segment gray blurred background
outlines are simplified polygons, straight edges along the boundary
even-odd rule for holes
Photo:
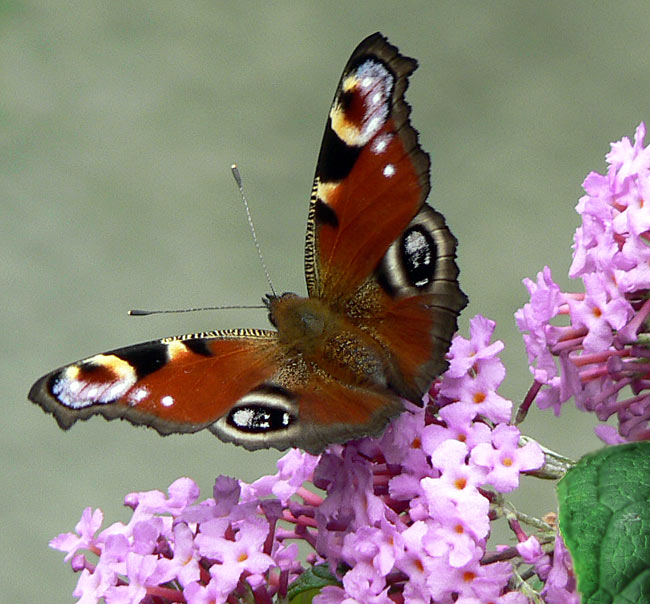
[[[228,166],[240,163],[262,248],[277,289],[305,293],[302,260],[308,196],[325,119],[339,75],[353,47],[376,29],[420,63],[407,95],[423,147],[433,156],[431,204],[443,212],[459,240],[462,286],[472,300],[460,323],[466,336],[469,318],[478,312],[496,319],[509,373],[502,392],[517,402],[525,393],[531,380],[512,314],[527,299],[521,280],[549,264],[557,280],[566,288],[573,231],[579,222],[574,210],[583,178],[591,170],[603,171],[610,141],[633,135],[636,124],[649,118],[650,4],[597,2],[303,2],[38,2],[0,1],[0,276],[2,336],[1,358],[3,526],[1,536],[0,592],[4,601],[68,603],[77,578],[46,543],[57,533],[72,530],[85,506],[102,507],[108,522],[129,518],[121,503],[126,492],[165,487],[178,476],[192,476],[208,497],[215,477],[223,473],[250,480],[273,470],[278,452],[249,453],[206,434],[162,438],[152,431],[96,418],[65,433],[25,397],[33,380],[55,367],[104,350],[169,335],[234,326],[266,326],[265,311],[230,311],[136,319],[125,315],[129,307],[171,308],[218,304],[256,304],[268,290]],[[597,446],[592,419],[569,409],[560,420],[533,409],[523,429],[548,445],[574,458]],[[552,485],[527,480],[517,503],[536,515],[555,508]]]

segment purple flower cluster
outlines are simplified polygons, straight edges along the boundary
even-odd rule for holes
[[[524,577],[535,573],[565,599],[552,600],[569,602],[574,588],[568,559],[551,557],[554,536],[552,526],[532,537],[522,531],[515,509],[505,503],[502,495],[518,487],[520,474],[540,468],[545,460],[541,448],[532,441],[520,447],[520,431],[510,423],[512,404],[497,393],[506,372],[498,356],[504,345],[491,341],[494,323],[478,315],[471,322],[471,339],[455,338],[450,351],[450,368],[441,380],[435,383],[422,408],[412,405],[388,427],[382,437],[333,445],[318,457],[293,449],[278,462],[278,474],[263,477],[251,484],[221,476],[216,482],[212,498],[198,502],[198,486],[186,477],[171,484],[168,497],[157,491],[129,494],[125,503],[134,510],[129,524],[116,523],[101,531],[102,511],[86,509],[74,533],[61,534],[51,542],[81,574],[74,595],[84,604],[105,600],[106,604],[181,602],[192,604],[287,601],[296,585],[320,568],[330,578],[317,588],[314,604],[430,604],[524,604],[529,601]],[[520,546],[486,549],[493,519],[506,516]],[[298,544],[303,542],[313,552],[300,558]]]
[[[642,146],[647,129],[642,122],[636,130],[634,144],[626,137],[613,145],[606,157],[609,167],[607,174],[590,173],[582,184],[586,194],[579,201],[577,208],[583,222],[575,233],[573,260],[568,276],[582,280],[584,293],[564,293],[552,279],[548,266],[538,274],[536,282],[525,280],[531,299],[515,316],[524,338],[535,381],[526,402],[528,406],[535,400],[540,408],[552,407],[559,414],[561,406],[572,397],[580,409],[594,413],[602,423],[615,416],[619,427],[602,424],[595,429],[601,439],[610,444],[650,439],[650,355],[647,319],[650,311],[650,148]],[[550,323],[559,316],[565,317],[563,326]]]

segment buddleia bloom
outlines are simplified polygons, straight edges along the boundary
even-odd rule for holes
[[[518,569],[530,564],[512,547],[508,556],[487,546],[494,519],[505,514],[502,495],[518,487],[520,474],[540,468],[545,458],[537,443],[520,444],[520,431],[509,423],[512,403],[496,392],[506,373],[499,357],[504,344],[491,341],[495,323],[479,316],[472,320],[470,339],[457,336],[451,346],[449,372],[432,387],[421,408],[409,403],[407,411],[392,422],[381,438],[368,438],[330,447],[318,457],[293,449],[278,462],[278,472],[249,484],[229,477],[217,478],[212,497],[200,501],[197,485],[187,477],[171,484],[168,495],[155,491],[127,495],[126,504],[134,510],[131,520],[100,530],[102,513],[87,508],[75,532],[61,535],[50,544],[64,553],[80,576],[75,593],[80,602],[184,602],[198,604],[247,601],[267,604],[320,582],[314,604],[422,602],[482,602],[524,604],[528,599],[521,593]],[[297,544],[303,542],[312,552],[301,558]]]
[[[557,415],[566,402],[573,399],[578,408],[595,414],[602,423],[596,429],[597,434],[609,444],[649,439],[650,435],[650,355],[647,319],[650,312],[650,215],[647,202],[650,198],[650,148],[644,147],[645,127],[643,123],[638,126],[633,143],[626,137],[612,145],[606,157],[609,167],[605,176],[592,171],[583,182],[585,193],[576,207],[583,221],[575,232],[572,264],[568,275],[579,283],[578,292],[563,292],[553,279],[548,266],[537,275],[536,281],[524,280],[531,300],[515,314],[517,323],[523,334],[535,383],[529,395],[541,408],[552,407]],[[616,420],[616,426],[604,423],[611,418]]]

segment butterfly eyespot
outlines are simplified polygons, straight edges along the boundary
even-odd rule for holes
[[[352,70],[342,83],[340,91],[330,111],[331,127],[334,133],[347,145],[353,147],[360,147],[366,145],[381,129],[388,119],[390,112],[390,101],[395,80],[394,76],[384,64],[375,58],[367,58],[360,63],[356,69]]]
[[[48,387],[51,393],[59,403],[70,409],[80,409],[96,404],[105,404],[113,402],[130,390],[137,380],[137,374],[132,365],[127,361],[115,355],[100,354],[74,365],[70,366],[61,370],[50,379]]]
[[[424,287],[430,283],[435,273],[436,249],[435,243],[431,237],[423,228],[418,226],[407,232],[403,238],[401,249],[402,261],[410,281],[414,286],[419,288]]]
[[[244,434],[265,433],[288,429],[297,419],[295,398],[288,390],[274,384],[266,384],[257,388],[240,399],[226,416],[225,421],[229,428]]]
[[[230,412],[227,422],[233,427],[244,432],[253,433],[264,433],[288,428],[293,420],[292,416],[284,410],[271,407],[250,405],[239,407]]]
[[[393,297],[403,297],[436,292],[444,282],[450,281],[456,278],[458,270],[454,261],[456,240],[447,230],[443,216],[425,205],[402,234],[388,249],[378,268],[377,277],[382,288]]]

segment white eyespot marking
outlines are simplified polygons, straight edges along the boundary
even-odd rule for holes
[[[181,357],[189,352],[188,348],[182,341],[178,340],[173,340],[166,343],[167,349],[167,356],[170,361]]]
[[[106,400],[116,400],[120,398],[124,394],[123,389],[123,383],[117,382],[105,390],[102,395]]]
[[[285,412],[282,417],[282,422],[284,426],[288,426],[290,424],[291,416],[289,415],[290,414]]]
[[[130,406],[135,406],[144,400],[149,397],[150,393],[148,389],[144,387],[139,387],[134,389],[128,394],[127,401]]]
[[[76,394],[82,389],[83,385],[83,383],[79,381],[70,381],[69,389],[70,393],[75,394]],[[76,377],[69,377],[68,379],[72,380],[76,380]]]
[[[409,233],[405,239],[404,244],[405,251],[411,256],[417,259],[421,263],[430,261],[430,249],[426,238],[420,231],[414,230]]]
[[[269,413],[264,414],[256,413],[250,408],[243,408],[235,411],[232,415],[232,422],[238,427],[247,431],[257,428],[262,429],[267,429],[271,426],[269,421],[270,417]]]
[[[114,355],[104,355],[100,354],[89,358],[76,365],[64,369],[54,381],[51,389],[53,394],[61,404],[74,409],[79,409],[95,404],[105,404],[114,402],[126,394],[137,381],[136,373],[133,367],[126,361]]]
[[[392,139],[392,135],[388,134],[384,134],[377,137],[377,139],[372,143],[371,147],[371,151],[376,154],[380,154],[386,151],[389,144]]]
[[[330,111],[331,127],[340,139],[350,146],[362,146],[368,143],[384,126],[388,118],[394,78],[390,71],[382,64],[372,59],[368,59],[344,79],[341,90]],[[342,95],[346,96],[345,100],[341,99]]]
[[[175,401],[173,397],[169,395],[166,395],[161,398],[160,403],[161,401],[162,406],[166,407],[170,407],[174,405]]]
[[[384,167],[383,171],[383,175],[387,178],[391,177],[395,174],[396,170],[395,166],[392,164],[388,164]]]

